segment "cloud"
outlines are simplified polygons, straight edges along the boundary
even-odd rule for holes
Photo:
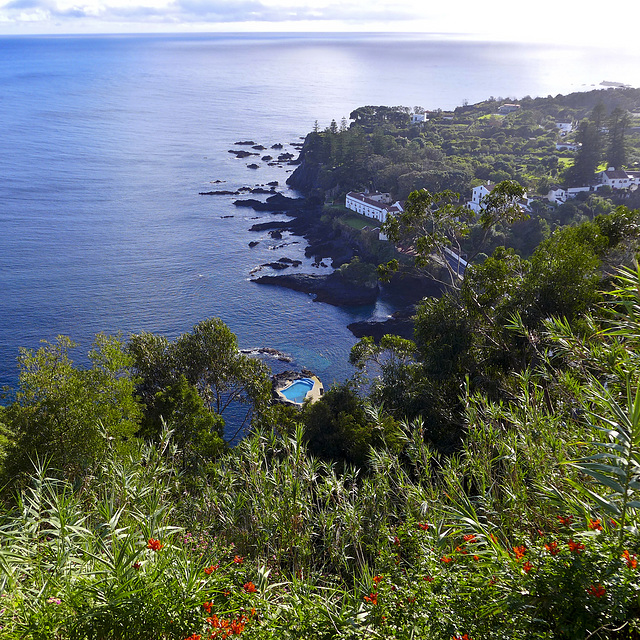
[[[0,6],[0,17],[5,21],[27,21],[55,19],[77,19],[92,18],[102,22],[143,22],[152,18],[155,22],[180,23],[227,23],[266,22],[275,23],[290,22],[345,21],[355,23],[366,21],[400,21],[415,18],[415,12],[405,5],[398,5],[396,0],[371,0],[365,3],[360,0],[345,0],[341,2],[317,0],[309,0],[304,4],[287,0],[186,0],[145,0],[134,2],[119,0],[88,0],[77,2],[66,0],[11,0]]]

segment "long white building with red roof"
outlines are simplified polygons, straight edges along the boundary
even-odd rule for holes
[[[360,214],[374,219],[382,223],[386,222],[387,216],[403,212],[403,208],[400,201],[393,203],[389,193],[371,192],[349,192],[346,196],[346,207]]]

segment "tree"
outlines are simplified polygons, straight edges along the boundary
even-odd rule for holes
[[[499,224],[507,224],[526,217],[518,202],[524,196],[524,189],[514,181],[508,180],[500,183],[483,199],[481,212],[476,221],[476,214],[466,206],[458,204],[459,194],[448,191],[433,194],[424,189],[412,192],[407,201],[403,212],[387,219],[382,229],[393,242],[415,255],[414,264],[417,269],[454,289],[459,289],[464,269],[460,261],[452,258],[451,250],[457,257],[463,254],[462,242],[469,234],[473,222],[481,231],[471,254],[466,258],[469,263],[481,251],[492,229]],[[379,269],[380,276],[387,277],[399,268],[398,261],[392,261]],[[435,263],[444,274],[441,278],[433,268]]]
[[[191,332],[184,333],[172,342],[163,337],[145,333],[132,336],[129,345],[129,350],[133,354],[135,369],[140,377],[139,389],[147,407],[147,411],[157,416],[157,411],[154,407],[158,393],[179,382],[182,375],[197,390],[209,410],[225,418],[230,411],[234,411],[234,428],[239,432],[250,422],[254,413],[262,411],[268,404],[271,394],[271,386],[268,368],[260,361],[240,353],[238,349],[237,338],[220,318],[211,318],[196,324]]]
[[[567,181],[570,186],[582,186],[591,184],[594,180],[596,169],[602,156],[602,137],[599,127],[590,120],[583,120],[579,125],[576,137],[581,146],[577,152],[574,165],[569,168],[567,175]]]
[[[611,113],[608,123],[608,147],[607,154],[608,164],[618,169],[620,169],[627,164],[626,135],[626,131],[629,125],[630,119],[629,113],[625,110],[617,106]]]
[[[131,376],[132,359],[125,351],[121,338],[99,334],[89,354],[90,368],[75,367],[68,352],[76,346],[68,337],[59,336],[54,343],[47,343],[37,351],[22,349],[18,357],[19,385],[15,401],[6,408],[4,419],[12,434],[12,441],[8,448],[6,467],[10,478],[30,470],[31,461],[47,459],[52,467],[72,477],[83,474],[103,452],[107,444],[107,438],[117,447],[123,447],[136,433],[142,412],[139,404],[134,397],[135,384]]]

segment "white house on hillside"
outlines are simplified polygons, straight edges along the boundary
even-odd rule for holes
[[[624,170],[617,170],[610,166],[608,169],[599,173],[598,177],[603,185],[609,186],[613,189],[624,189],[629,187],[634,184],[638,184],[634,175],[630,174]]]
[[[411,124],[423,124],[427,121],[427,117],[425,113],[415,113],[411,115]]]
[[[573,124],[570,122],[556,122],[555,125],[560,131],[560,134],[564,136],[565,135],[569,133],[573,130]]]
[[[483,208],[482,199],[490,193],[496,185],[489,181],[485,184],[472,188],[472,197],[470,201],[467,201],[467,207],[474,211],[477,215]],[[525,192],[522,198],[517,202],[522,209],[528,210],[530,201]]]
[[[392,204],[390,193],[368,192],[370,193],[350,192],[346,195],[346,207],[360,214],[374,219],[383,224],[386,220],[388,215],[401,212],[404,210],[400,202],[396,202]]]
[[[504,115],[520,110],[521,106],[521,105],[517,104],[508,103],[501,105],[498,109],[498,113]]]

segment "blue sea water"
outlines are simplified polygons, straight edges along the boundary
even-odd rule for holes
[[[564,93],[591,88],[606,79],[640,86],[640,56],[593,49],[438,40],[424,36],[347,35],[244,35],[186,35],[35,37],[0,38],[0,384],[16,385],[18,347],[33,347],[62,333],[75,339],[85,352],[95,333],[154,331],[174,337],[206,317],[220,316],[237,335],[242,348],[270,346],[294,356],[296,365],[313,369],[327,386],[352,374],[346,358],[355,340],[345,326],[352,320],[386,316],[389,307],[339,308],[314,302],[305,294],[251,283],[251,272],[258,265],[281,257],[304,258],[301,238],[272,239],[265,233],[249,232],[249,226],[270,216],[234,208],[231,196],[201,197],[198,192],[285,181],[291,168],[268,167],[263,161],[257,171],[227,152],[235,141],[250,139],[267,147],[280,141],[288,152],[319,121],[321,128],[364,104],[382,104],[449,108],[490,97],[517,97]]]

